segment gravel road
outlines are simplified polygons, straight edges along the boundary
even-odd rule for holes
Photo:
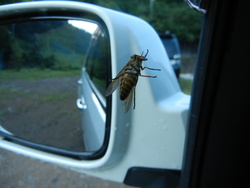
[[[117,183],[103,180],[81,174],[80,173],[65,169],[61,167],[35,159],[27,157],[2,149],[0,149],[0,187],[3,188],[65,188],[128,188],[133,187]]]

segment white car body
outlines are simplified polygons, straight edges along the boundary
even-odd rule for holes
[[[0,137],[0,147],[19,153],[63,166],[84,173],[105,179],[122,182],[129,168],[134,167],[142,167],[166,169],[180,170],[182,166],[186,126],[190,100],[190,96],[184,94],[181,90],[161,41],[155,30],[146,22],[134,16],[122,13],[98,6],[89,4],[73,2],[45,1],[47,2],[34,2],[1,6],[0,9],[0,16],[9,12],[36,9],[45,11],[52,8],[65,11],[69,9],[74,10],[93,13],[102,19],[107,26],[110,38],[112,77],[113,79],[129,60],[131,55],[144,53],[149,50],[147,57],[149,59],[143,64],[146,66],[161,69],[161,71],[156,71],[144,70],[141,74],[148,75],[157,75],[157,78],[150,78],[140,77],[136,89],[136,110],[131,109],[126,115],[122,109],[118,91],[114,92],[112,98],[112,108],[110,134],[108,147],[104,155],[100,158],[93,160],[80,160],[41,151],[7,141]]]

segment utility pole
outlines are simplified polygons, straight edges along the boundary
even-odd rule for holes
[[[153,17],[153,13],[154,1],[156,0],[150,0],[150,6],[149,4],[150,8],[150,16],[149,20],[152,21]]]

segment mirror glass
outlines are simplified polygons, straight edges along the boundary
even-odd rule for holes
[[[106,72],[108,60],[104,63],[103,58],[108,58],[107,37],[104,31],[100,25],[96,23],[84,20],[53,19],[55,20],[38,20],[5,25],[0,25],[0,130],[22,139],[49,146],[66,149],[72,151],[89,152],[93,152],[101,148],[104,139],[106,119],[106,100],[102,93],[102,89],[106,87]],[[100,74],[91,70],[100,86],[96,85],[90,78],[85,66],[92,64],[87,62],[96,62],[98,58],[102,62]],[[101,114],[97,126],[90,117],[90,110],[96,108],[90,105],[100,105],[99,112]],[[94,103],[88,104],[88,92],[97,99]],[[85,93],[85,88],[88,83],[89,91]],[[95,130],[89,130],[89,127],[95,127]],[[94,118],[99,119],[96,113]],[[97,95],[99,89],[101,92]]]

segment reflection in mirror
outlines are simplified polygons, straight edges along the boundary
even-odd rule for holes
[[[72,20],[39,20],[0,26],[0,129],[17,137],[40,144],[66,149],[72,151],[86,151],[86,144],[90,145],[92,143],[84,143],[84,124],[83,109],[79,110],[76,101],[79,100],[79,83],[82,68],[90,50],[93,38],[96,38],[96,31],[100,32],[101,28],[98,24],[86,21]],[[104,129],[97,134],[101,134],[101,141],[96,149],[99,149],[102,145],[104,137]],[[105,127],[105,120],[102,126]]]

